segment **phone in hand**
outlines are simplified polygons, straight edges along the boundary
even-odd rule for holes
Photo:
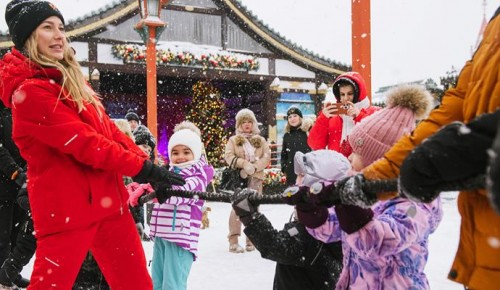
[[[333,106],[337,108],[336,109],[335,114],[347,114],[347,112],[350,106],[349,104],[339,103],[329,103],[328,102],[327,107]]]

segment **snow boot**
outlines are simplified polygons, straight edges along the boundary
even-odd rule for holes
[[[19,287],[20,288],[27,288],[29,286],[30,282],[30,280],[21,276],[22,275],[18,275],[17,279],[13,282],[15,286]]]
[[[12,287],[15,287],[14,282],[18,280],[22,269],[22,267],[17,267],[16,264],[13,259],[9,257],[5,261],[2,266],[0,270],[0,285],[2,285],[2,287],[11,287],[6,289],[16,289]]]

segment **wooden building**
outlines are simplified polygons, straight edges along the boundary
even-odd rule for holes
[[[172,0],[162,8],[161,19],[168,24],[157,41],[158,112],[159,152],[166,150],[166,141],[175,124],[182,120],[191,99],[193,84],[199,81],[208,81],[219,90],[227,108],[227,127],[232,133],[234,126],[234,115],[240,109],[246,107],[254,111],[265,129],[265,134],[270,140],[281,143],[284,118],[287,108],[293,104],[300,106],[305,115],[315,116],[326,87],[323,83],[331,83],[337,75],[350,70],[349,66],[324,58],[300,47],[260,21],[257,17],[237,0]],[[123,117],[129,108],[135,109],[146,124],[146,82],[145,47],[140,35],[133,28],[140,21],[138,0],[115,0],[102,9],[67,23],[67,34],[86,75],[95,90],[100,93],[110,115],[116,118]],[[0,34],[0,53],[5,53],[12,45],[6,32]]]

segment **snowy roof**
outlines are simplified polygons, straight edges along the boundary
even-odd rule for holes
[[[322,56],[301,46],[289,39],[285,35],[281,35],[278,30],[277,32],[271,27],[266,24],[255,14],[244,5],[241,1],[237,0],[216,0],[216,2],[226,2],[230,8],[233,3],[237,9],[246,15],[256,26],[267,34],[271,36],[276,40],[286,47],[290,48],[299,53],[315,61],[328,66],[333,67],[339,68],[340,70],[347,71],[351,70],[350,66],[333,60]],[[339,74],[339,71],[335,72]]]
[[[248,9],[238,0],[213,0],[213,3],[220,9],[226,11],[231,19],[244,27],[246,31],[251,30],[253,36],[259,39],[260,43],[264,44],[274,51],[288,56],[312,69],[330,74],[339,74],[351,69],[349,65],[338,62],[321,56],[314,52],[304,48],[289,39],[264,23],[252,11]],[[100,8],[93,10],[88,10],[88,5],[85,1],[81,2],[77,1],[71,8],[72,12],[85,11],[82,15],[72,15],[67,20],[67,35],[71,38],[78,37],[87,34],[94,34],[103,31],[112,24],[118,23],[134,15],[138,12],[138,7],[137,0],[102,0]],[[9,41],[8,35],[8,31],[0,31],[0,49],[9,47],[13,44]],[[87,6],[81,10],[74,6],[83,6],[84,2]],[[169,5],[175,5],[177,1],[173,0]]]

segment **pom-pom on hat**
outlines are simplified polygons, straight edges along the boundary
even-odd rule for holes
[[[256,119],[255,114],[251,110],[244,108],[246,109],[241,109],[236,115],[235,120],[236,118],[236,131],[238,132],[240,126],[246,121],[251,121],[253,124],[252,133],[254,134],[258,134],[261,132],[258,128],[258,123]]]
[[[387,93],[386,104],[385,108],[364,119],[354,127],[349,136],[348,139],[354,153],[360,154],[363,161],[363,165],[367,166],[383,156],[401,137],[412,132],[416,125],[416,121],[426,117],[430,110],[432,105],[432,97],[429,92],[419,85],[401,85],[391,90]]]
[[[301,111],[298,107],[294,106],[290,106],[288,110],[287,111],[287,117],[288,117],[292,114],[296,114],[301,118],[303,118],[303,115]]]
[[[6,5],[5,19],[9,29],[9,33],[17,50],[22,50],[26,41],[34,30],[46,19],[52,16],[56,16],[61,19],[62,23],[65,23],[64,19],[62,15],[55,5],[47,1],[25,0],[14,0]]]
[[[173,148],[178,145],[183,145],[189,148],[192,152],[194,156],[194,162],[198,162],[201,157],[203,145],[201,139],[201,133],[199,129],[196,125],[191,122],[187,121],[183,121],[177,125],[174,129],[174,134],[170,138],[168,145],[168,153],[170,157]],[[171,163],[173,165],[177,164]]]
[[[297,175],[304,175],[303,185],[310,187],[315,183],[320,181],[335,182],[346,177],[351,167],[350,163],[344,155],[338,152],[331,150],[323,149],[309,152],[305,154],[299,151],[294,155],[294,170]]]
[[[139,116],[135,112],[133,109],[129,109],[127,112],[126,116],[125,114],[125,119],[127,119],[127,121],[135,120],[135,122],[136,120],[139,124],[140,122]]]

